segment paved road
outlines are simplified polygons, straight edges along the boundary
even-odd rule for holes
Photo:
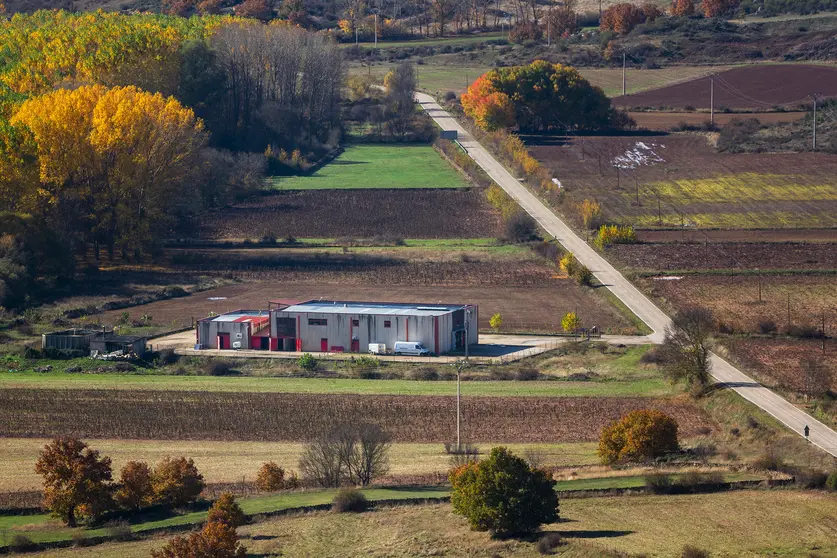
[[[514,177],[451,116],[439,106],[431,96],[418,92],[415,98],[443,130],[456,130],[461,144],[475,162],[526,211],[537,221],[546,232],[553,236],[582,263],[593,271],[596,278],[609,289],[654,331],[648,338],[655,343],[661,343],[665,329],[670,322],[669,317],[633,285],[584,240],[577,235],[543,203]],[[712,355],[712,374],[717,382],[725,384],[800,435],[805,425],[810,427],[810,441],[832,455],[837,456],[837,433],[770,390],[755,381],[718,356]]]

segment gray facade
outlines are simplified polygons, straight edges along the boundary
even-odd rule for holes
[[[466,342],[466,319],[469,345],[478,343],[478,309],[476,305],[435,305],[330,301],[311,301],[273,310],[270,314],[271,337],[278,339],[275,350],[310,352],[339,352],[366,353],[370,343],[383,343],[391,350],[398,341],[420,342],[432,353],[441,354],[463,349]]]
[[[122,336],[111,333],[100,333],[90,341],[89,347],[91,351],[97,351],[101,354],[107,354],[119,351],[123,351],[124,354],[133,354],[139,356],[143,356],[146,351],[146,346],[147,338],[135,336]]]
[[[72,329],[64,331],[54,332],[42,335],[42,349],[51,348],[65,350],[89,350],[91,340],[103,332],[96,330]]]
[[[197,324],[197,336],[196,343],[203,348],[216,349],[247,349],[270,350],[270,334],[268,313],[264,311],[240,310],[233,312],[199,320]]]

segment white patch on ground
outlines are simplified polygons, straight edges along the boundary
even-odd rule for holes
[[[672,281],[681,280],[683,276],[660,276],[658,277],[653,277],[652,279],[656,281]]]
[[[213,301],[225,300],[228,298],[226,297],[208,297],[208,300]]]
[[[561,181],[556,178],[552,178],[552,182],[559,188],[563,188],[562,187]]]
[[[642,142],[636,142],[634,146],[623,154],[616,157],[611,161],[612,166],[624,169],[635,169],[641,166],[651,166],[660,163],[664,163],[665,159],[656,152],[657,149],[665,149],[665,145],[653,143],[649,144]]]

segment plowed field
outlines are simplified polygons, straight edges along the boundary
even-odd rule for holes
[[[597,199],[602,205],[605,218],[641,227],[667,227],[742,229],[810,228],[837,228],[837,157],[821,153],[718,154],[705,136],[693,134],[662,135],[553,138],[528,138],[532,155],[549,167],[567,190],[567,213],[574,213],[571,208],[584,199]]]
[[[481,190],[464,188],[460,189],[410,189],[390,190],[386,189],[309,191],[288,191],[264,195],[200,216],[196,236],[210,239],[260,239],[267,234],[281,239],[290,235],[299,238],[317,238],[395,236],[405,238],[462,238],[495,237],[500,233],[499,218],[485,199]]]
[[[837,96],[837,67],[821,65],[785,64],[769,64],[738,67],[716,74],[714,96],[716,110],[723,107],[734,109],[769,109],[775,106],[794,107],[810,102],[809,94],[816,92],[826,97]],[[697,79],[678,83],[667,87],[615,98],[613,103],[622,107],[710,108],[710,77],[706,75]]]
[[[783,388],[798,392],[802,389],[800,362],[805,359],[822,359],[832,370],[832,390],[837,390],[837,340],[827,340],[825,344],[825,354],[823,354],[821,340],[753,338],[745,339],[731,338],[724,341],[733,357],[755,375],[758,380],[773,388]]]
[[[378,423],[388,430],[396,442],[445,442],[455,439],[455,397],[330,395],[135,391],[109,390],[9,390],[0,391],[0,436],[15,437],[75,436],[85,438],[274,441],[307,441],[342,421]],[[464,397],[462,410],[464,439],[475,442],[552,442],[595,441],[605,425],[633,409],[656,408],[671,415],[678,421],[681,436],[697,435],[697,428],[710,425],[706,417],[687,401],[682,402],[644,398],[542,398]]]
[[[710,122],[710,114],[706,112],[642,112],[637,111],[629,113],[639,128],[656,131],[669,131],[683,124],[697,126]],[[795,112],[769,112],[740,114],[734,113],[716,113],[714,119],[715,124],[722,127],[734,119],[755,118],[763,124],[772,124],[797,121],[803,118],[807,113],[793,111]]]

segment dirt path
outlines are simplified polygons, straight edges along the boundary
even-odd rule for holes
[[[665,329],[670,322],[669,317],[635,287],[594,249],[578,236],[541,201],[516,179],[451,116],[439,106],[431,96],[417,92],[416,97],[423,108],[443,130],[457,130],[459,142],[477,164],[549,233],[553,236],[582,263],[592,270],[597,279],[609,289],[655,332],[650,337],[652,342],[661,343]],[[712,375],[718,383],[725,384],[800,435],[806,425],[810,427],[810,441],[828,453],[837,456],[837,433],[781,397],[749,377],[717,355],[712,354]]]

